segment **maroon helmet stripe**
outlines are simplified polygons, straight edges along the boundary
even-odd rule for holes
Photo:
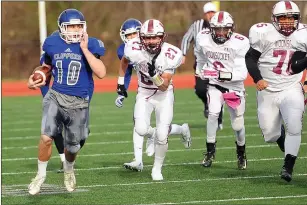
[[[218,19],[218,23],[223,23],[224,16],[224,12],[222,11],[223,12],[219,12]]]
[[[292,8],[292,6],[290,2],[289,1],[285,1],[286,10],[291,10]]]
[[[149,20],[148,27],[148,31],[149,33],[153,32],[153,26],[154,22],[151,18],[151,20]]]

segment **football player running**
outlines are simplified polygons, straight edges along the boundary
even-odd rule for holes
[[[227,12],[221,11],[214,14],[210,21],[210,31],[206,30],[202,30],[197,36],[196,41],[197,67],[200,77],[204,79],[209,78],[208,100],[209,112],[207,124],[207,135],[206,146],[207,150],[202,164],[205,167],[211,167],[212,163],[215,158],[216,152],[216,135],[218,128],[218,118],[221,111],[221,107],[225,103],[227,106],[230,114],[232,127],[235,132],[236,139],[237,165],[240,170],[246,169],[247,163],[245,148],[245,127],[244,123],[245,103],[245,94],[244,81],[247,76],[247,71],[244,57],[249,48],[249,40],[244,36],[234,32],[234,22],[232,16]]]
[[[302,78],[302,72],[295,75],[291,75],[290,61],[292,56],[295,51],[292,46],[296,41],[293,35],[300,26],[300,11],[297,5],[291,1],[280,1],[274,5],[271,18],[273,23],[259,23],[252,26],[249,32],[249,38],[251,47],[246,56],[246,62],[248,70],[253,79],[256,84],[257,90],[257,110],[259,125],[262,131],[265,141],[269,143],[277,142],[280,148],[284,153],[285,159],[280,173],[281,178],[289,182],[292,180],[292,174],[294,166],[298,153],[301,141],[302,123],[304,108],[304,96],[300,82]],[[286,132],[285,137],[280,128],[283,121]]]
[[[82,13],[75,9],[67,9],[60,14],[58,19],[59,35],[49,36],[43,43],[44,61],[43,66],[51,67],[54,80],[52,86],[43,99],[43,113],[39,146],[38,163],[38,171],[36,176],[32,181],[28,188],[31,195],[39,193],[41,186],[46,178],[46,170],[48,161],[51,157],[52,137],[57,135],[59,125],[63,125],[65,144],[64,183],[67,191],[71,192],[75,190],[76,186],[76,180],[73,169],[76,156],[80,148],[80,141],[87,138],[88,134],[89,103],[90,93],[89,88],[92,81],[92,72],[99,78],[103,78],[106,73],[106,69],[99,57],[104,55],[105,51],[104,45],[100,40],[93,38],[89,38],[86,32],[86,22]],[[39,83],[32,80],[33,75],[30,75],[28,83],[28,88],[33,89],[43,86],[46,82]]]
[[[129,63],[132,63],[135,67],[138,77],[138,89],[134,111],[134,118],[135,132],[139,135],[143,137],[154,132],[154,129],[150,127],[150,120],[152,112],[155,111],[156,118],[155,151],[155,156],[154,163],[151,174],[153,180],[163,180],[162,167],[168,147],[168,137],[173,116],[174,92],[172,82],[172,77],[176,69],[181,65],[182,59],[182,53],[180,49],[172,45],[165,42],[166,35],[163,24],[159,21],[154,19],[148,19],[142,26],[139,33],[140,38],[136,38],[126,44],[119,71],[119,76],[117,89],[119,93],[126,97],[127,93],[124,83],[124,76]]]
[[[63,167],[64,162],[65,162],[64,146],[64,142],[63,133],[62,135],[63,128],[61,124],[58,129],[57,135],[52,137],[54,141],[55,145],[60,157],[61,163],[60,169],[57,170],[57,173],[62,173],[64,172]],[[45,96],[49,90],[50,81],[47,81],[45,85],[40,87],[41,92],[43,97],[45,97]],[[91,101],[94,89],[94,83],[93,78],[90,78],[89,91],[89,101]],[[44,63],[45,59],[45,55],[43,54],[42,53],[40,61],[40,65],[42,65]],[[82,139],[80,142],[80,149],[84,146],[86,139]],[[50,35],[59,35],[59,31],[57,30]],[[90,129],[88,129],[89,131],[90,133]],[[89,123],[89,121],[86,122]]]
[[[139,37],[139,32],[142,26],[140,21],[136,19],[132,19],[130,18],[125,21],[122,25],[120,29],[120,36],[124,43],[120,45],[117,51],[118,57],[121,60],[124,55],[125,44]],[[124,163],[124,167],[131,170],[138,171],[143,171],[143,158],[142,160],[143,144],[144,138],[138,134],[133,127],[133,133],[134,155],[134,160],[128,163]],[[188,124],[184,123],[183,125],[171,124],[171,130],[170,135],[174,134],[181,135],[182,142],[186,148],[190,148],[191,144],[191,139],[190,130]],[[154,153],[154,142],[156,130],[150,126],[149,127],[150,131],[147,136],[148,137],[146,145],[146,152],[148,156],[152,156]],[[124,77],[124,85],[126,90],[128,89],[131,79],[132,71],[134,67],[132,63],[129,63]],[[123,106],[123,102],[125,98],[125,93],[118,91],[118,96],[115,102],[116,106],[120,108]]]

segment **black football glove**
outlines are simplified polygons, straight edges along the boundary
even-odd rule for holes
[[[156,74],[155,62],[157,58],[161,51],[161,50],[153,57],[151,65],[149,62],[147,63],[148,67],[148,72],[151,77],[155,76]]]
[[[124,96],[126,99],[128,96],[125,86],[120,84],[117,84],[117,91],[118,95]]]

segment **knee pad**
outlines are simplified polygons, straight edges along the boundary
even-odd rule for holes
[[[232,127],[234,131],[241,131],[239,130],[243,129],[244,125],[244,120],[243,115],[241,116],[239,116],[234,119],[231,123],[232,123]]]
[[[214,113],[210,112],[210,111],[209,109],[208,121],[217,121],[219,116],[219,113]]]
[[[168,143],[168,135],[169,127],[164,127],[166,128],[162,128],[158,129],[157,127],[156,134],[156,143],[159,144],[164,145]]]
[[[135,130],[137,134],[141,136],[146,136],[144,135],[148,134],[149,125],[145,124],[147,123],[141,122],[136,122],[135,125]]]
[[[294,121],[296,122],[285,124],[285,125],[287,129],[286,128],[286,133],[291,136],[294,136],[301,135],[302,131],[302,123],[300,122]]]
[[[80,144],[67,144],[66,149],[70,154],[76,154],[80,149]]]

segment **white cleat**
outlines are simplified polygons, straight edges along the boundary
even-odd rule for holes
[[[124,164],[123,166],[127,169],[140,172],[143,170],[143,163],[141,162],[133,161],[129,163],[124,163]]]
[[[76,179],[74,173],[74,171],[70,171],[72,172],[64,172],[64,184],[68,192],[73,192],[75,190],[76,186]]]
[[[34,195],[38,194],[42,185],[44,182],[46,178],[46,176],[41,176],[37,174],[35,178],[32,179],[32,181],[28,187],[28,190],[29,194]]]
[[[148,137],[146,144],[146,152],[147,156],[153,156],[155,152],[154,145],[154,143],[156,135],[156,130],[155,128],[153,133],[152,136]]]
[[[182,128],[182,142],[187,149],[190,148],[191,144],[191,137],[189,125],[186,123],[185,123],[181,126]]]
[[[152,175],[152,180],[155,181],[162,181],[163,180],[163,176],[161,172],[162,171],[154,168],[152,170],[151,177]]]

